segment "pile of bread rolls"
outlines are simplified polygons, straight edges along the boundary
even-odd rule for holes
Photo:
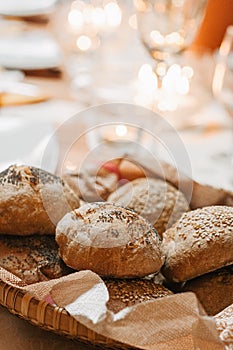
[[[60,277],[65,274],[72,272],[72,269],[67,267],[59,256],[58,246],[54,238],[55,234],[56,224],[65,214],[71,208],[76,209],[79,205],[79,199],[66,183],[58,177],[40,169],[29,166],[20,166],[12,165],[7,169],[0,173],[0,266],[1,266],[21,278],[27,283],[33,283]]]
[[[68,177],[64,180],[43,170],[28,166],[17,166],[13,165],[0,174],[0,260],[0,265],[30,283],[57,277],[79,270],[91,270],[103,277],[110,294],[109,308],[116,312],[125,306],[167,295],[177,292],[189,290],[194,291],[209,314],[215,314],[233,302],[232,290],[233,282],[232,272],[233,256],[233,207],[221,206],[212,206],[191,210],[184,194],[168,183],[160,179],[150,178],[139,178],[128,182],[117,188],[116,183],[117,178],[111,177],[112,190],[108,183],[103,193],[105,201],[91,202],[93,195],[89,196],[89,202],[81,206],[83,188],[88,188],[89,193],[94,193],[95,181],[93,176],[93,184],[87,176],[88,186],[85,187],[85,177],[82,177],[81,188]],[[156,283],[152,276],[158,275],[162,276],[161,283]],[[104,178],[109,178],[104,171]]]

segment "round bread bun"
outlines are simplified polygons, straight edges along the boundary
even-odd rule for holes
[[[159,271],[164,261],[160,248],[161,242],[160,237],[150,223],[133,211],[105,202],[96,202],[85,205],[65,215],[63,219],[58,223],[56,230],[56,239],[59,246],[61,257],[67,265],[77,270],[91,270],[102,276],[125,278],[129,278],[145,276]]]
[[[24,236],[26,237],[18,236],[0,235],[0,266],[22,279],[25,283],[30,284],[42,281],[58,278],[74,271],[65,265],[59,255],[58,246],[53,236],[40,235]]]
[[[180,218],[183,213],[189,210],[189,206],[184,194],[168,183],[160,179],[148,178],[138,178],[120,187],[108,197],[108,202],[127,207],[132,209],[145,218],[151,223],[160,235],[175,222]]]
[[[75,208],[79,207],[79,199],[64,181],[58,177],[43,170],[30,166],[23,166],[12,165],[7,169],[0,173],[0,234],[22,235],[41,234],[54,234],[56,224],[66,213]]]
[[[194,279],[187,281],[181,289],[180,291],[184,292],[189,291],[194,292],[203,306],[208,315],[215,315],[221,311],[225,308],[233,303],[233,265],[232,265],[198,277]]]
[[[63,178],[79,197],[87,202],[103,201],[107,199],[110,193],[116,189],[118,182],[118,177],[116,173],[110,171],[110,169],[106,169],[102,166],[97,170],[95,165],[90,164],[89,166],[83,169],[78,174],[77,172],[64,174]]]
[[[167,296],[174,294],[162,285],[153,282],[148,280],[139,279],[129,280],[122,280],[112,279],[110,280],[104,280],[108,290],[109,294],[109,300],[107,304],[108,309],[116,313],[123,309],[123,308],[132,306],[139,303]]]
[[[232,350],[233,346],[233,316],[232,318],[233,312],[233,304],[226,308],[216,315],[214,317],[215,322],[219,335],[220,339],[223,341],[226,350]]]
[[[221,206],[211,206],[199,209],[183,214],[180,220],[172,227],[164,233],[163,238],[162,248],[165,255],[166,259],[162,272],[167,278],[176,282],[182,282],[232,264],[233,262],[233,207]]]

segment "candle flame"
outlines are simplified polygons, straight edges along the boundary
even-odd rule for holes
[[[115,131],[115,132],[118,137],[122,137],[126,136],[128,131],[127,126],[123,124],[120,124],[116,126]]]
[[[76,42],[78,48],[82,51],[86,51],[90,49],[92,44],[92,40],[90,39],[91,38],[85,35],[81,35],[80,38],[79,36]]]

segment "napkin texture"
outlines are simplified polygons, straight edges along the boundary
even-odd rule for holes
[[[108,297],[108,293],[105,285],[99,276],[90,271],[81,271],[58,279],[27,286],[21,284],[20,280],[0,269],[0,278],[8,283],[11,278],[10,284],[25,290],[40,300],[49,300],[47,296],[50,296],[50,302],[66,309],[71,315],[88,328],[106,337],[141,349],[154,350],[220,350],[224,349],[223,343],[220,339],[217,331],[214,318],[206,316],[194,293],[182,293],[143,303],[122,310],[116,314],[107,309],[106,304]]]

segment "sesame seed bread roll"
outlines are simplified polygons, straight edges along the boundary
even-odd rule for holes
[[[55,241],[54,236],[38,235],[26,236],[0,235],[0,266],[23,280],[25,283],[30,284],[43,281],[47,281],[51,279],[55,279],[73,272],[70,268],[65,265],[59,255],[58,246]]]
[[[96,202],[85,205],[65,215],[63,219],[58,223],[56,230],[56,240],[60,249],[60,255],[66,264],[76,270],[83,270],[88,269],[93,271],[102,276],[110,277],[129,278],[145,276],[159,271],[164,261],[160,248],[161,242],[160,237],[150,223],[133,211],[108,203]]]
[[[155,283],[152,281],[140,279],[126,280],[121,280],[106,280],[104,281],[107,287],[109,295],[109,300],[107,304],[108,309],[116,313],[123,309],[123,308],[132,306],[136,304],[144,302],[171,295],[173,294],[172,292],[160,284]]]
[[[160,235],[175,222],[180,218],[183,213],[189,210],[189,206],[184,194],[168,183],[160,179],[146,178],[138,178],[120,187],[108,197],[108,202],[127,207],[132,209],[145,218],[151,223]]]
[[[166,260],[162,272],[167,278],[176,282],[182,282],[232,264],[233,262],[233,207],[221,206],[211,206],[184,213],[179,221],[164,233],[163,238],[162,249],[166,257]]]
[[[0,234],[24,235],[39,234],[55,234],[55,225],[66,213],[75,208],[79,207],[79,199],[64,181],[60,178],[43,170],[30,166],[23,166],[12,165],[7,169],[0,173]]]

